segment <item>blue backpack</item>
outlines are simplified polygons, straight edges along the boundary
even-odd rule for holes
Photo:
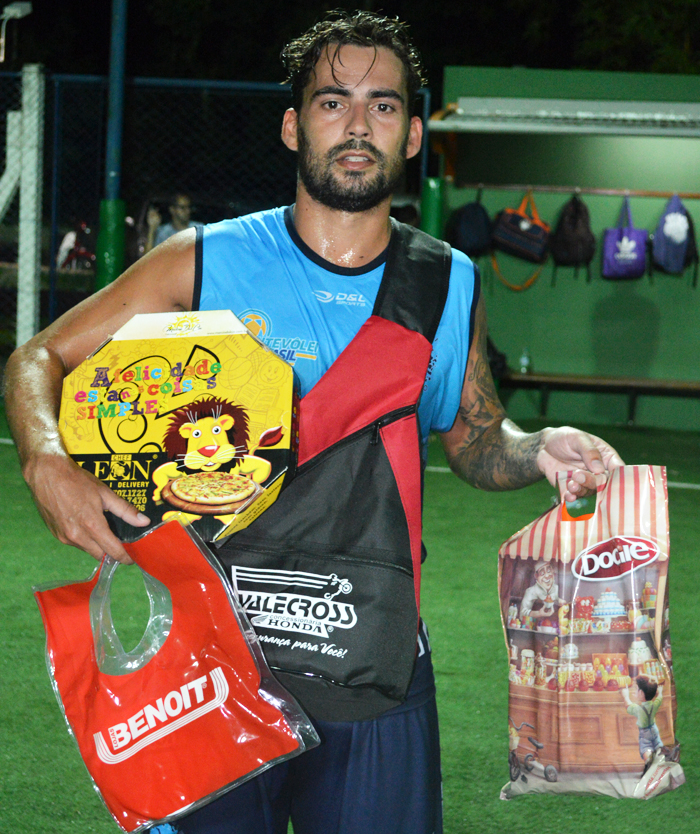
[[[678,195],[673,195],[667,203],[652,238],[651,248],[652,252],[652,266],[665,273],[675,275],[681,275],[687,266],[694,264],[693,287],[697,282],[698,253],[696,244],[692,219]]]
[[[479,195],[475,201],[460,207],[449,218],[446,228],[445,238],[450,245],[474,259],[486,254],[491,248],[492,223],[486,210],[481,203]]]

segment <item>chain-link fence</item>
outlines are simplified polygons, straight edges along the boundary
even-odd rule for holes
[[[297,157],[280,140],[281,119],[290,102],[289,90],[282,85],[229,82],[133,79],[126,84],[122,156],[121,196],[127,204],[127,265],[142,255],[147,231],[146,219],[149,206],[157,207],[164,222],[170,221],[169,207],[173,193],[182,192],[191,197],[194,221],[210,222],[294,201]],[[93,291],[95,252],[100,201],[104,194],[104,159],[107,112],[107,78],[97,76],[46,75],[45,94],[44,175],[40,325],[45,325]],[[0,225],[0,362],[14,347],[17,288],[17,230],[19,201],[15,198]],[[5,124],[7,114],[21,103],[21,75],[0,73],[0,127]],[[425,153],[409,164],[405,189],[417,198],[426,162]],[[424,90],[420,104],[424,118],[429,112],[429,96]]]

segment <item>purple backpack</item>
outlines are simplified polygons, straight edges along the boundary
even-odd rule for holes
[[[629,198],[625,196],[617,227],[605,230],[603,242],[603,254],[602,277],[611,280],[623,280],[640,278],[644,274],[646,267],[646,255],[648,234],[646,230],[633,228]]]

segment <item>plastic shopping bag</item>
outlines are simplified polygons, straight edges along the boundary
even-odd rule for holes
[[[270,674],[255,635],[213,555],[192,530],[170,520],[125,547],[142,572],[150,601],[150,619],[142,640],[132,652],[124,652],[110,615],[110,584],[119,563],[106,559],[89,580],[35,591],[47,634],[47,660],[54,689],[66,720],[96,788],[116,822],[127,832],[140,831],[157,821],[171,821],[213,799],[255,775],[318,744],[318,735],[295,701]]]
[[[668,573],[670,556],[665,468],[657,466],[625,466],[598,478],[594,510],[575,518],[565,502],[556,506],[502,544],[499,555],[499,590],[503,623],[509,652],[509,754],[510,780],[500,794],[507,799],[527,792],[590,793],[646,799],[677,787],[685,781],[675,734],[676,706],[669,627]],[[559,473],[561,494],[571,473]]]

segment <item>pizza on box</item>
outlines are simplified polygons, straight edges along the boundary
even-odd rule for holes
[[[169,503],[184,511],[209,514],[232,513],[246,504],[260,492],[260,486],[249,477],[231,472],[202,472],[181,476],[168,482],[162,490],[162,497]]]
[[[257,449],[275,445],[282,439],[282,426],[266,430],[254,445],[250,443],[249,419],[245,409],[217,397],[205,397],[173,412],[163,439],[163,445],[171,461],[160,466],[153,474],[154,490],[153,499],[157,502],[165,501],[180,511],[197,517],[204,515],[228,516],[249,505],[262,491],[262,485],[270,475],[271,465],[269,461],[255,454]]]

